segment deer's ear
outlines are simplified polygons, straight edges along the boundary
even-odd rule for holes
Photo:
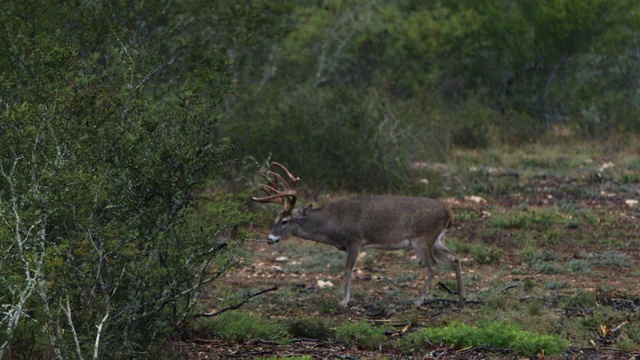
[[[304,216],[308,216],[311,212],[313,210],[313,206],[314,205],[310,204],[306,206],[301,210],[301,214]]]

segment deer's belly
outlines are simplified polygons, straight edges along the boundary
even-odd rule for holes
[[[395,250],[409,248],[411,245],[411,239],[404,239],[400,241],[398,241],[385,243],[381,242],[377,242],[373,243],[365,241],[363,244],[363,247],[370,248],[385,250]]]

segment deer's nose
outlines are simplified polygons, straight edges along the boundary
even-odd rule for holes
[[[281,237],[270,234],[268,239],[268,243],[270,244],[274,244],[278,242],[279,242],[280,238]]]

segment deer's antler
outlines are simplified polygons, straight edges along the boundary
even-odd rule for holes
[[[271,170],[266,171],[266,173],[261,175],[267,180],[267,184],[258,184],[259,188],[265,192],[267,196],[263,197],[251,197],[252,201],[265,203],[272,202],[281,204],[285,213],[289,214],[293,211],[297,198],[297,183],[300,179],[292,175],[290,171],[283,165],[277,162],[271,162]],[[289,179],[290,183],[285,180],[283,176],[278,173],[276,167],[281,168]],[[281,184],[284,189],[285,190],[281,190]]]

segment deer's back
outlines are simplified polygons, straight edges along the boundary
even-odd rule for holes
[[[450,211],[447,205],[440,201],[427,198],[396,196],[376,196],[344,199],[328,204],[324,209],[333,219],[334,223],[338,227],[358,231],[358,235],[368,239],[372,242],[389,240],[389,238],[404,239],[422,235],[435,236],[448,226],[452,220]]]

